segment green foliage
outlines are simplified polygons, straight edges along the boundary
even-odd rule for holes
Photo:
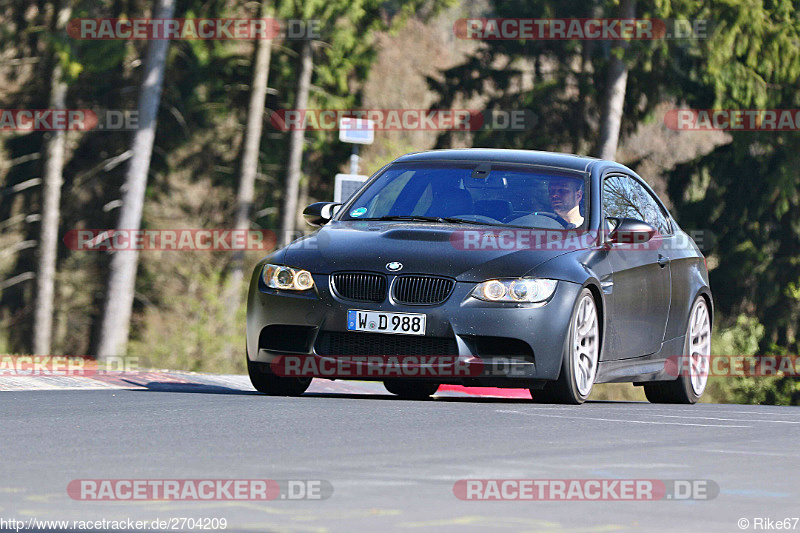
[[[754,355],[758,352],[759,342],[763,337],[765,329],[763,325],[759,323],[756,318],[748,315],[742,314],[737,317],[735,325],[718,331],[712,338],[711,354],[740,355]]]
[[[771,405],[800,405],[800,385],[797,380],[784,377],[772,377],[754,378],[732,378],[733,383],[728,392],[728,402],[733,403]]]
[[[484,100],[486,109],[530,109],[539,117],[536,126],[522,131],[483,131],[476,134],[473,141],[474,146],[556,150],[589,154],[596,141],[603,96],[606,92],[607,70],[612,56],[622,57],[629,69],[622,126],[622,133],[628,133],[651,114],[655,106],[666,96],[703,93],[698,87],[697,72],[703,68],[699,42],[671,40],[631,41],[626,51],[608,41],[526,40],[494,40],[485,42],[461,64],[445,71],[443,80],[428,79],[429,86],[441,96],[434,108],[446,108],[474,99]],[[588,16],[615,17],[619,11],[618,1],[596,2],[594,10],[584,2],[494,0],[486,17],[531,18],[565,17],[584,18]],[[637,18],[693,18],[703,10],[700,1],[675,1],[637,2]],[[444,133],[437,147],[453,146],[455,135]],[[520,90],[529,84],[532,79],[532,87]]]
[[[247,309],[243,303],[233,316],[229,313],[222,289],[224,282],[219,270],[203,271],[197,268],[202,262],[198,261],[179,267],[169,277],[181,284],[182,290],[176,291],[176,296],[155,305],[147,305],[141,315],[140,326],[129,347],[128,355],[138,357],[141,364],[154,368],[161,368],[205,372],[242,373],[245,369],[244,327]]]
[[[716,98],[714,105],[725,107],[733,105],[760,108],[773,105],[782,99],[779,94],[787,89],[794,91],[796,81],[800,74],[800,21],[797,16],[797,4],[790,0],[726,0],[711,2],[705,12],[713,16],[715,27],[712,36],[704,45],[704,54],[707,60],[701,76],[702,82],[714,88]]]
[[[688,227],[709,229],[717,235],[717,245],[711,253],[719,266],[711,272],[712,287],[725,287],[714,292],[722,315],[735,316],[744,312],[755,314],[765,329],[759,348],[765,354],[774,347],[796,353],[800,347],[797,324],[800,320],[800,303],[796,289],[800,284],[800,271],[797,267],[800,246],[800,179],[796,170],[800,161],[800,135],[796,132],[749,132],[733,131],[731,142],[698,159],[676,167],[670,178],[669,191],[682,221]],[[695,72],[698,80],[712,92],[710,97],[694,98],[687,95],[688,104],[698,107],[796,109],[800,102],[796,87],[800,72],[800,20],[797,16],[795,1],[726,0],[712,3],[705,9],[715,17],[712,37],[701,44],[706,63]]]
[[[670,195],[679,211],[679,217],[685,226],[711,230],[717,236],[716,245],[712,252],[718,265],[710,274],[712,287],[725,287],[715,293],[718,309],[725,315],[735,315],[750,310],[755,312],[766,329],[760,348],[765,351],[772,343],[797,351],[797,326],[800,315],[800,303],[793,288],[800,284],[797,252],[800,248],[800,179],[796,172],[800,158],[800,136],[796,133],[765,132],[761,133],[734,133],[732,142],[701,158],[676,167],[669,182]],[[702,193],[687,196],[686,192],[699,186],[704,189]],[[711,176],[707,183],[703,175]]]
[[[795,379],[783,376],[720,377],[710,377],[706,394],[703,400],[713,402],[751,404],[800,405],[800,384]],[[712,357],[726,357],[739,358],[743,356],[756,356],[751,361],[757,360],[760,344],[766,329],[755,317],[743,314],[738,316],[734,325],[717,331],[712,338]],[[774,346],[766,355],[787,355],[781,348]]]

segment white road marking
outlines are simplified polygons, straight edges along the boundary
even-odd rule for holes
[[[731,411],[731,413],[738,414],[750,414],[759,415],[763,416],[765,414],[783,416],[796,416],[800,415],[800,412],[792,413],[781,413],[770,411],[766,413],[762,412],[740,411]]]
[[[615,407],[636,408],[637,412],[684,412],[688,414],[703,414],[708,407],[715,406],[719,407],[730,404],[715,404],[699,403],[695,405],[665,405],[661,406],[657,405],[630,401],[631,402],[617,402],[606,403],[605,406],[609,406],[613,403]],[[746,414],[763,416],[766,414],[771,415],[800,417],[800,408],[793,412],[779,412],[764,409],[766,410],[760,412],[748,411],[727,411],[723,414]],[[781,407],[788,411],[793,411],[791,407],[765,405],[760,407]],[[584,405],[588,406],[594,403],[590,400]],[[595,403],[595,406],[600,406]],[[746,408],[746,405],[741,406]]]
[[[787,457],[795,459],[799,458],[797,454],[786,454],[770,452],[762,452],[747,450],[711,450],[698,448],[694,448],[693,452],[694,451],[706,452],[713,453],[717,453],[738,454],[752,456],[760,456],[783,457]]]
[[[674,418],[680,418],[696,420],[701,420],[699,419],[708,420],[728,421],[741,422],[757,422],[772,423],[795,424],[800,424],[800,421],[769,420],[761,419],[750,420],[734,419],[730,418],[708,417],[702,417],[695,416],[687,417],[679,415],[667,415],[653,414],[649,416],[652,416]]]
[[[544,417],[602,421],[613,422],[620,422],[638,424],[669,425],[707,427],[745,428],[753,427],[752,426],[734,425],[688,423],[670,422],[648,421],[621,419],[612,419],[596,417],[581,416],[551,415],[539,413],[524,413],[519,411],[503,410],[497,410],[495,412],[519,414],[527,416],[540,416]]]

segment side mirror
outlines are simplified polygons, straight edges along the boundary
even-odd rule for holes
[[[306,207],[303,212],[303,215],[307,223],[313,226],[321,226],[330,221],[342,204],[333,202],[317,202]]]
[[[643,221],[629,218],[621,218],[608,236],[608,242],[616,244],[641,244],[649,241],[656,235],[657,231],[653,226]]]

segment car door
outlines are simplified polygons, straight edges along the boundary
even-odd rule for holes
[[[610,319],[607,325],[607,352],[604,359],[623,359],[652,354],[659,350],[663,341],[670,308],[671,292],[671,276],[668,253],[657,244],[661,241],[656,239],[651,246],[632,247],[627,245],[611,244],[608,257],[612,271],[611,304]],[[647,222],[657,229],[662,235],[671,233],[671,227],[660,205],[648,190],[635,178],[622,174],[612,174],[603,179],[603,207],[606,217],[621,218],[631,218]]]

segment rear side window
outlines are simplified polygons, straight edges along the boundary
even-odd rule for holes
[[[607,217],[618,218],[631,218],[647,222],[658,230],[662,234],[668,234],[672,232],[666,216],[660,206],[650,193],[638,181],[626,176],[610,176],[604,180],[603,189],[603,208]]]

